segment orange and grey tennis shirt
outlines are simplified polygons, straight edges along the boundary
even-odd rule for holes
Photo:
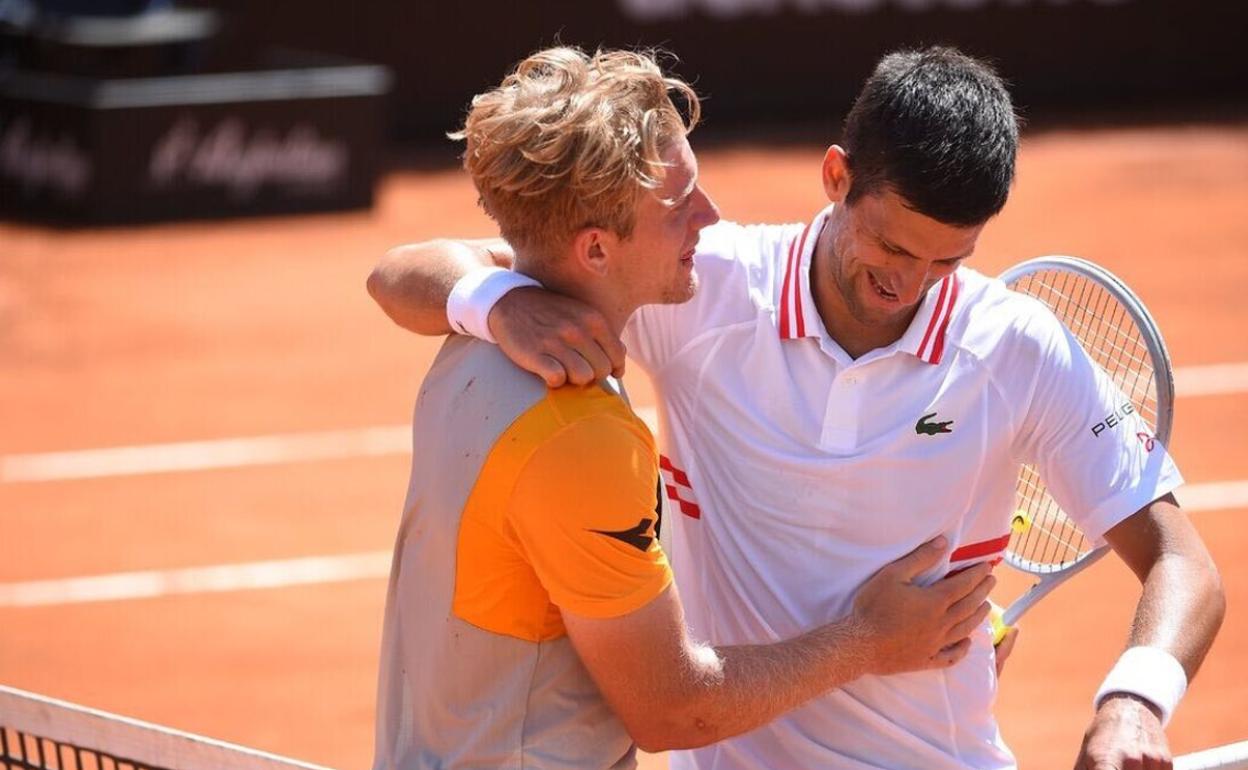
[[[561,610],[590,618],[612,618],[637,610],[666,590],[673,578],[659,542],[658,460],[652,435],[611,382],[584,388],[547,389],[539,379],[516,368],[491,344],[454,334],[444,345],[422,385],[414,412],[412,471],[390,577],[381,654],[374,770],[489,768],[559,770],[636,767],[635,745],[593,682],[566,635]]]

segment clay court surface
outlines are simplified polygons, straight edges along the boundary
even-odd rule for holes
[[[383,180],[376,209],[363,213],[66,232],[0,223],[0,597],[12,596],[14,584],[51,581],[34,607],[0,602],[0,679],[3,683],[341,768],[365,768],[371,759],[373,705],[387,556],[400,512],[410,458],[403,432],[418,384],[439,343],[402,333],[373,307],[362,286],[369,267],[389,245],[441,235],[484,236],[492,233],[463,174],[449,170],[394,173]],[[1030,256],[1061,251],[1092,258],[1122,275],[1151,305],[1180,371],[1174,451],[1203,508],[1192,515],[1222,570],[1230,604],[1226,625],[1169,731],[1176,752],[1248,737],[1248,529],[1239,520],[1248,506],[1248,302],[1248,124],[1039,132],[1026,138],[1016,189],[1005,213],[986,230],[973,265],[990,274]],[[1121,647],[1138,587],[1124,566],[1108,559],[1034,610],[1004,680],[998,714],[1023,768],[1069,768],[1090,713],[1089,698]],[[816,144],[773,151],[730,143],[702,151],[702,179],[729,219],[805,221],[822,205]],[[69,584],[62,579],[138,572],[147,577]],[[633,375],[634,400],[652,405],[651,392]],[[184,572],[185,568],[248,564],[248,569]],[[49,454],[137,446],[130,453]],[[1020,584],[1006,580],[999,595],[1008,600]],[[70,589],[96,591],[85,602]],[[309,565],[303,557],[338,557]]]

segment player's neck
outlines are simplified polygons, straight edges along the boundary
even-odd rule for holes
[[[618,287],[599,281],[583,280],[583,276],[570,276],[555,263],[546,260],[524,259],[521,255],[517,255],[515,269],[538,281],[549,291],[578,300],[594,308],[605,317],[612,332],[617,336],[621,335],[628,320],[636,309],[636,305],[628,305],[619,294]]]
[[[816,306],[830,337],[854,360],[872,351],[887,347],[901,339],[908,327],[914,313],[909,313],[903,323],[884,325],[876,324],[868,325],[860,322],[851,315],[841,299],[841,312],[828,312],[823,308],[830,303],[820,303],[816,298]],[[839,292],[833,286],[829,292],[840,298]],[[824,276],[823,280],[831,284],[831,279]],[[816,276],[812,274],[812,281],[816,280]]]

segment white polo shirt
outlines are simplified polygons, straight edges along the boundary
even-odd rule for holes
[[[931,581],[978,560],[998,560],[1007,542],[1020,463],[1036,463],[1057,500],[1093,538],[1182,482],[1164,447],[1136,439],[1143,424],[1124,423],[1094,435],[1090,428],[1116,412],[1123,399],[1045,306],[965,267],[930,289],[906,334],[894,345],[852,359],[829,337],[815,308],[808,279],[812,253],[829,208],[808,225],[748,226],[722,222],[703,231],[695,259],[702,286],[687,304],[642,307],[625,336],[630,354],[651,374],[660,399],[661,471],[674,513],[663,529],[693,635],[719,645],[769,642],[788,638],[848,614],[856,590],[878,569],[940,533],[951,540],[949,559],[926,578]],[[925,770],[1014,767],[991,712],[996,686],[992,645],[986,626],[964,661],[947,670],[860,679],[746,735],[672,757],[673,770],[751,768],[921,768]]]

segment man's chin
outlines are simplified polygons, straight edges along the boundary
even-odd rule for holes
[[[859,323],[865,326],[887,326],[899,323],[914,308],[905,308],[889,309],[873,306],[865,306],[860,304],[852,314]]]
[[[690,273],[686,281],[676,287],[670,292],[664,295],[661,304],[681,304],[689,301],[696,295],[699,285],[699,281],[696,271]]]

